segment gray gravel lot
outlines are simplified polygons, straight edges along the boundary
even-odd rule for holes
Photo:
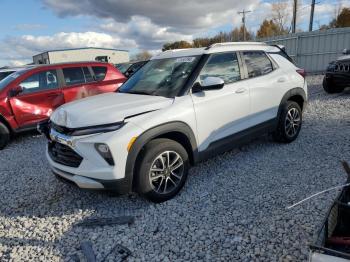
[[[291,210],[286,210],[286,206],[290,205],[313,193],[344,182],[345,176],[339,160],[350,160],[350,92],[327,96],[320,87],[320,77],[309,78],[310,88],[310,102],[304,116],[304,126],[297,141],[289,145],[272,143],[268,138],[261,138],[241,148],[216,157],[191,169],[188,183],[175,199],[158,205],[149,202],[137,196],[114,196],[106,193],[86,192],[60,182],[51,174],[44,155],[46,141],[42,136],[27,134],[17,138],[10,146],[0,153],[0,261],[56,261],[67,260],[76,261],[81,258],[80,243],[84,240],[92,240],[95,254],[100,262],[108,254],[115,244],[121,244],[133,251],[128,261],[267,261],[306,261],[308,254],[308,246],[337,192],[328,193]],[[91,217],[114,217],[122,215],[135,215],[135,223],[131,225],[119,225],[90,228],[75,226],[80,220]],[[117,255],[113,251],[106,261],[114,261]]]

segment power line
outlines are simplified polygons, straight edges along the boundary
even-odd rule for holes
[[[238,14],[242,14],[243,31],[243,41],[246,41],[246,14],[252,12],[250,11],[243,10],[243,11],[238,12]]]

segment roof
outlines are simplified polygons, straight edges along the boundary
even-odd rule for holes
[[[130,52],[127,50],[119,49],[107,48],[91,47],[84,47],[80,48],[74,48],[62,49],[50,50],[34,55],[35,56],[41,55],[45,53],[56,52],[72,51],[83,50],[91,49],[104,50],[115,51],[126,52]]]
[[[153,59],[159,59],[175,57],[194,56],[206,54],[216,53],[230,51],[256,50],[269,51],[273,49],[277,49],[276,47],[270,46],[265,43],[261,42],[227,42],[225,43],[217,43],[205,48],[196,48],[182,49],[168,50],[161,53],[151,58]]]
[[[80,66],[81,65],[111,65],[110,63],[97,61],[79,61],[75,62],[66,62],[60,63],[42,64],[36,64],[33,66],[31,67],[49,67],[64,66],[68,66],[72,65],[72,66],[76,65]]]

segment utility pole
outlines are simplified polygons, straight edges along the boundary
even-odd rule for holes
[[[294,0],[293,10],[293,14],[292,27],[292,33],[295,33],[296,31],[296,26],[297,10],[297,0]]]
[[[243,10],[243,11],[238,12],[238,14],[242,14],[243,31],[243,41],[246,41],[246,14],[252,12],[250,11]]]
[[[315,0],[312,0],[311,8],[310,19],[309,28],[309,32],[313,31],[313,24],[314,16],[315,4]]]

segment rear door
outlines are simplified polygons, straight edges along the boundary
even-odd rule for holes
[[[56,70],[44,70],[46,71],[37,72],[29,76],[19,84],[23,88],[23,92],[14,97],[10,98],[11,107],[18,125],[22,127],[27,127],[34,125],[38,122],[47,119],[55,109],[64,103],[64,98],[60,88]]]
[[[62,71],[64,82],[63,92],[64,96],[65,102],[69,102],[89,96],[88,91],[87,93],[86,81],[84,73],[83,67],[78,66],[76,67],[71,67],[63,68]]]
[[[263,51],[246,51],[241,53],[243,62],[247,71],[247,79],[244,81],[246,85],[250,87],[251,109],[250,120],[254,126],[276,118],[277,116],[279,106],[283,96],[286,92],[288,85],[287,78],[283,70],[276,65]]]

